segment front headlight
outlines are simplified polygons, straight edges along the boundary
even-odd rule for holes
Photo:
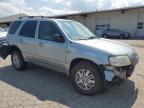
[[[131,62],[128,56],[124,55],[125,56],[113,56],[109,57],[109,61],[112,66],[126,66],[131,65]]]

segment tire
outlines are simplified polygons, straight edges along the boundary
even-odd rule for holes
[[[11,59],[13,67],[17,70],[20,71],[25,70],[27,66],[27,64],[24,60],[22,54],[21,55],[20,51],[16,50],[14,50],[11,55]]]
[[[83,62],[80,62],[75,65],[74,66],[71,71],[70,73],[70,77],[73,85],[76,90],[80,93],[84,95],[88,95],[88,96],[102,93],[104,89],[104,83],[103,85],[102,74],[101,76],[100,72],[93,63],[85,61],[81,61]],[[90,84],[89,82],[90,87],[89,85],[89,89],[87,83],[86,85],[83,83],[80,84],[80,82],[79,84],[80,80],[82,81],[82,78],[80,78],[80,73],[81,72],[83,71],[83,76],[84,74],[84,70],[85,72],[85,76],[86,74],[87,73],[91,78],[88,79],[92,81],[91,82],[93,81],[95,83],[91,84],[93,83]],[[80,79],[79,81],[78,79],[79,77]],[[82,84],[83,86],[83,87],[81,86]],[[84,86],[85,88],[85,89],[83,88]],[[89,70],[89,75],[88,73]],[[87,88],[86,86],[87,84]]]

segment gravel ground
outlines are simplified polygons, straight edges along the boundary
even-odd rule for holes
[[[126,81],[123,85],[111,88],[106,90],[103,94],[94,96],[84,96],[77,93],[73,88],[67,76],[60,73],[49,70],[38,66],[32,65],[25,71],[21,72],[15,70],[11,65],[10,57],[9,57],[5,60],[0,59],[0,108],[70,108],[68,107],[75,108],[144,108],[144,69],[143,65],[144,61],[144,41],[140,40],[119,40],[121,41],[129,44],[133,46],[140,57],[140,61],[136,68],[134,73],[131,78]]]

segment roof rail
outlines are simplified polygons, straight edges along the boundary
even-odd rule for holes
[[[22,16],[24,17],[19,17],[19,19],[30,18],[50,18],[47,16]]]

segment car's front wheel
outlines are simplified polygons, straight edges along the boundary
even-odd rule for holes
[[[88,62],[82,61],[84,62],[80,62],[78,63],[72,68],[70,76],[74,87],[77,91],[85,95],[93,95],[97,94],[102,93],[102,92],[104,89],[102,78],[102,77],[99,70],[96,67],[93,63],[89,62]]]
[[[13,52],[12,50],[11,58],[12,64],[15,69],[20,71],[26,69],[27,65],[27,64],[24,60],[22,54],[19,52],[21,51],[15,50]]]

